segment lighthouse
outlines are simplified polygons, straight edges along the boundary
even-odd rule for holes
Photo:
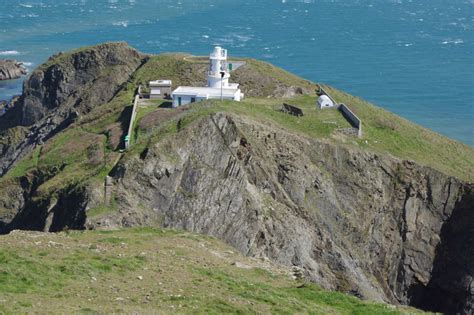
[[[228,71],[227,58],[227,50],[220,47],[215,47],[213,51],[210,55],[210,65],[208,75],[208,87],[215,88],[227,88],[229,85],[228,80],[229,82],[230,75]]]
[[[176,107],[204,100],[215,99],[239,101],[245,96],[241,91],[238,83],[229,83],[230,73],[232,69],[227,62],[227,50],[218,46],[210,53],[209,64],[209,69],[207,73],[207,86],[203,87],[180,86],[172,92],[173,107]]]

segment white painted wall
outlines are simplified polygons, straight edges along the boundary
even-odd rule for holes
[[[179,99],[181,96],[181,106],[191,103],[191,99],[194,97],[195,98],[195,102],[197,102],[208,99],[219,99],[222,97],[219,95],[209,95],[206,97],[196,97],[189,95],[173,95],[173,103],[172,105],[174,108],[180,106],[179,103]],[[223,99],[228,100],[240,101],[243,96],[239,88],[232,96],[225,95],[224,94]]]
[[[150,88],[150,97],[153,98],[157,98],[162,96],[161,93],[161,88],[157,87],[153,87],[155,88]]]

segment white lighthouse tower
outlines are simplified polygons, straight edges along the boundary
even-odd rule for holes
[[[227,50],[216,46],[210,55],[210,64],[207,79],[207,87],[200,87],[180,86],[172,92],[173,107],[176,107],[199,101],[213,99],[240,101],[244,96],[239,87],[239,83],[229,83],[230,73],[233,67],[229,67],[227,63]]]
[[[227,50],[220,47],[215,47],[213,52],[210,55],[210,66],[208,74],[208,87],[215,88],[225,88],[229,87],[229,83],[228,83],[230,76],[227,65]]]

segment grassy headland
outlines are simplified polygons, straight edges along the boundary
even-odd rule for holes
[[[170,230],[132,229],[118,231],[72,232],[56,234],[18,231],[0,238],[0,313],[26,313],[35,312],[60,313],[85,313],[89,314],[142,312],[218,314],[273,313],[282,314],[295,313],[328,314],[417,314],[417,310],[364,301],[341,293],[325,291],[316,286],[292,279],[290,270],[277,267],[269,262],[241,256],[230,247],[213,238]]]

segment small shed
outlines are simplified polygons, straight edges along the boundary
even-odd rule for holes
[[[154,81],[150,81],[149,83],[150,93],[150,98],[153,99],[157,99],[161,98],[164,99],[168,99],[171,97],[172,89],[172,81],[170,80],[158,80]]]
[[[335,106],[334,102],[326,95],[321,95],[318,99],[317,104],[318,102],[318,107],[321,109],[327,108],[331,108]]]

